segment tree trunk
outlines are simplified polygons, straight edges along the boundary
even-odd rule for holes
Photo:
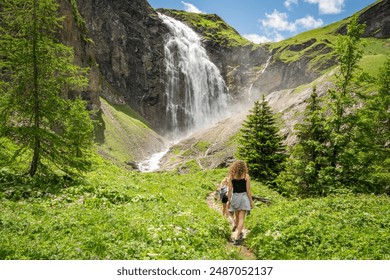
[[[33,7],[33,32],[32,36],[33,36],[32,40],[33,56],[33,93],[34,101],[33,116],[34,122],[33,126],[34,140],[34,144],[33,157],[31,162],[29,174],[33,177],[36,172],[40,161],[40,137],[39,133],[40,123],[40,109],[39,98],[38,79],[37,42],[38,37],[37,26],[37,0],[34,0]]]

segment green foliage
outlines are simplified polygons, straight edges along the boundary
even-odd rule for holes
[[[85,21],[81,15],[78,8],[76,0],[70,0],[70,3],[72,7],[72,10],[73,16],[76,22],[78,27],[81,32],[83,39],[87,42],[91,43],[93,42],[91,38],[88,37],[88,35],[89,31]]]
[[[337,192],[374,193],[379,194],[386,193],[390,188],[389,183],[389,151],[388,147],[389,131],[389,77],[390,73],[388,65],[382,71],[379,85],[373,85],[373,79],[363,72],[359,66],[359,61],[363,56],[364,44],[360,37],[364,32],[365,26],[358,23],[356,15],[349,22],[346,36],[339,36],[336,46],[336,52],[340,66],[335,76],[335,88],[331,89],[325,99],[324,112],[317,104],[313,106],[315,101],[313,95],[307,107],[303,124],[297,126],[298,143],[292,148],[292,154],[286,165],[286,171],[280,175],[277,181],[279,189],[283,194],[292,195],[311,196],[326,195]],[[379,93],[367,94],[367,88],[379,88]]]
[[[331,168],[331,174],[332,182],[330,184],[342,187],[352,188],[352,185],[356,186],[356,181],[360,172],[365,172],[360,166],[358,157],[359,153],[356,143],[355,133],[358,128],[358,104],[362,103],[363,91],[363,82],[365,78],[358,65],[358,61],[362,58],[362,43],[359,37],[364,33],[365,25],[358,24],[356,15],[348,26],[346,36],[339,36],[336,47],[340,67],[336,77],[336,88],[329,91],[327,106],[329,115],[326,119],[326,129],[329,134],[329,160]]]
[[[389,146],[390,132],[390,58],[388,58],[380,72],[377,81],[378,91],[372,94],[367,97],[366,106],[362,108],[359,113],[359,125],[360,129],[357,135],[358,144],[361,151],[360,158],[365,172],[361,176],[360,181],[364,182],[368,191],[376,193],[390,192],[390,150]]]
[[[70,174],[88,168],[88,159],[90,148],[92,144],[93,128],[91,121],[85,110],[85,103],[79,99],[73,100],[67,99],[70,90],[79,90],[87,85],[86,71],[72,64],[74,56],[72,49],[57,42],[56,34],[60,27],[61,19],[57,17],[58,4],[51,0],[31,0],[27,1],[13,0],[2,4],[0,31],[0,63],[1,73],[0,120],[0,137],[13,141],[18,147],[12,159],[21,158],[26,161],[26,155],[30,155],[30,163],[29,172],[32,177],[37,171],[46,173],[49,168],[59,169]]]
[[[388,229],[390,225],[390,201],[388,197],[380,197],[365,195],[356,196],[348,195],[340,195],[323,198],[309,199],[294,201],[282,201],[276,205],[260,209],[254,209],[247,224],[251,229],[246,244],[255,251],[258,259],[293,260],[388,260],[390,256],[390,233]]]
[[[329,163],[328,160],[327,133],[325,130],[324,116],[321,107],[319,98],[315,86],[305,110],[303,122],[296,125],[297,135],[298,141],[292,148],[291,154],[286,163],[286,170],[281,173],[277,180],[278,189],[282,193],[291,195],[296,194],[303,196],[321,195],[330,191],[325,189],[326,183],[324,172]]]
[[[272,182],[282,169],[282,164],[285,158],[284,151],[284,147],[281,142],[281,138],[278,134],[278,130],[274,123],[273,115],[267,101],[265,101],[264,96],[262,102],[256,101],[253,108],[247,118],[244,122],[240,131],[240,137],[238,140],[237,157],[244,160],[249,166],[249,171],[252,177],[263,182]]]
[[[195,144],[195,148],[199,150],[201,152],[206,152],[209,147],[210,147],[210,143],[206,141],[199,141]]]
[[[15,176],[7,167],[0,170],[0,260],[45,259],[52,260],[87,259],[182,260],[205,259],[214,260],[241,259],[238,249],[226,245],[231,233],[228,223],[220,214],[208,207],[206,198],[226,174],[226,169],[203,171],[190,174],[180,174],[168,172],[158,173],[147,173],[127,172],[94,156],[95,168],[82,179],[75,181],[58,175],[26,177]],[[390,250],[389,245],[390,202],[388,197],[340,195],[318,199],[288,200],[259,182],[252,180],[252,191],[254,195],[271,199],[271,204],[256,202],[256,206],[245,220],[250,232],[245,244],[253,249],[258,259],[389,259]]]

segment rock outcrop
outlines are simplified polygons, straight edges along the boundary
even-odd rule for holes
[[[165,108],[159,107],[161,96],[164,92],[164,77],[165,73],[163,37],[168,31],[158,18],[156,13],[145,0],[114,0],[110,1],[96,0],[75,0],[71,1],[61,0],[61,12],[66,18],[64,41],[74,46],[78,62],[84,66],[91,67],[91,88],[113,104],[127,104],[144,117],[149,124],[157,130],[160,125],[161,115]]]
[[[366,28],[365,32],[364,37],[374,37],[380,39],[385,39],[390,38],[390,0],[384,0],[373,4],[366,8],[359,16],[359,21],[361,24],[366,23]],[[337,31],[341,34],[346,34],[346,26],[343,26]]]

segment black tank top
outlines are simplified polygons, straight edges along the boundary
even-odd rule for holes
[[[233,191],[233,193],[241,193],[246,192],[246,179],[244,178],[242,179],[232,179]]]

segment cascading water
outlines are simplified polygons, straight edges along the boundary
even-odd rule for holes
[[[210,126],[228,114],[228,105],[230,98],[227,88],[218,68],[211,62],[205,50],[202,46],[200,37],[190,28],[181,22],[162,14],[158,14],[162,21],[170,29],[170,34],[166,34],[164,47],[165,53],[166,75],[166,87],[163,103],[166,107],[166,125],[165,129],[167,138],[172,142],[176,142],[180,139],[200,129]],[[153,155],[138,165],[141,171],[145,172],[157,170],[159,167],[159,162],[168,150]]]
[[[206,52],[201,43],[201,39],[193,30],[183,23],[165,15],[159,14],[163,22],[170,29],[170,34],[166,34],[165,43],[166,85],[166,90],[164,96],[164,104],[166,104],[166,127],[167,137],[172,140],[176,140],[185,136],[199,129],[209,126],[227,114],[227,110],[229,98],[228,90],[218,68],[211,62]]]
[[[254,80],[251,84],[248,90],[248,93],[249,99],[252,103],[253,99],[259,98],[259,96],[255,96],[255,98],[252,94],[252,89],[255,81],[265,72],[268,67],[272,57],[272,54],[267,60],[265,65],[261,71],[259,72],[258,73]]]

